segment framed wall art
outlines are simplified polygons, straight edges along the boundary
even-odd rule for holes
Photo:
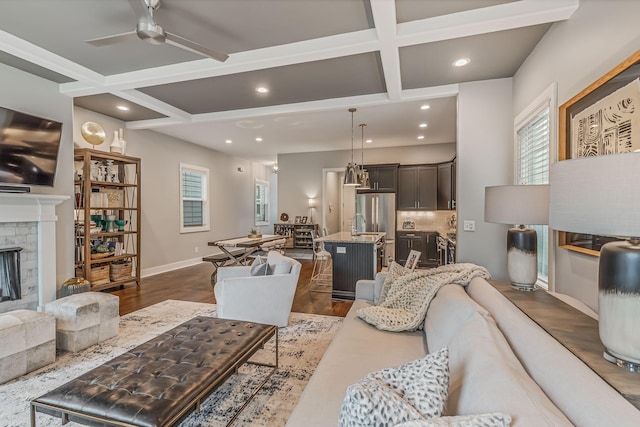
[[[559,161],[574,158],[624,153],[640,150],[640,49],[561,106],[559,110]],[[614,238],[565,232],[560,230],[558,243],[561,247],[592,255],[598,255],[601,246]],[[590,184],[585,181],[585,187]]]

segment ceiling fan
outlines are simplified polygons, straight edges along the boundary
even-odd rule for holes
[[[140,16],[135,31],[128,32],[94,39],[86,40],[86,43],[96,46],[104,46],[127,41],[136,38],[136,37],[153,44],[161,44],[165,43],[223,62],[228,58],[228,55],[214,51],[197,43],[172,33],[166,31],[154,21],[153,12],[161,7],[160,0],[129,0],[132,7]]]

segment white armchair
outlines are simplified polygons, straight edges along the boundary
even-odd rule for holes
[[[284,256],[277,251],[270,251],[267,256],[267,262],[275,272],[269,275],[251,276],[250,272],[251,266],[239,266],[219,267],[217,275],[217,281],[214,287],[214,292],[217,305],[217,314],[219,318],[248,321],[259,323],[274,325],[281,327],[287,326],[301,268],[301,263],[292,258]]]

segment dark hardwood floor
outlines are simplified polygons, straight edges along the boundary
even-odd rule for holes
[[[111,293],[120,297],[120,314],[123,315],[168,299],[210,303],[216,303],[210,281],[210,276],[214,267],[208,263],[203,263],[194,266],[152,276],[143,279],[139,288],[134,285],[128,285],[123,289],[116,290]],[[313,266],[313,262],[309,260],[300,260],[302,267],[293,304],[292,311],[297,312],[338,316],[344,317],[353,303],[345,301],[332,301],[330,293],[311,292],[309,282]]]

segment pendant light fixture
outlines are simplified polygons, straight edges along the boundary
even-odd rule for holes
[[[354,162],[353,158],[354,148],[354,113],[356,110],[355,108],[351,108],[348,110],[351,114],[351,162],[347,166],[345,170],[345,174],[344,183],[345,186],[359,186],[361,185],[359,181],[360,177],[359,170],[358,166]]]
[[[364,129],[366,126],[366,124],[360,124],[361,130],[361,151],[362,155],[361,159],[360,180],[361,185],[360,185],[359,189],[370,189],[370,184],[369,173],[364,168]]]

